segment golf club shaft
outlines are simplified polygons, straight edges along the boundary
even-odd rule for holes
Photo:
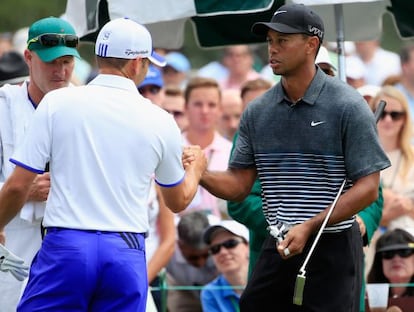
[[[300,273],[305,273],[305,269],[308,262],[319,239],[322,233],[326,226],[336,204],[342,192],[346,182],[346,178],[345,178],[341,185],[339,190],[321,226],[314,241],[302,266],[300,269]],[[386,105],[385,101],[381,100],[374,114],[377,123]]]

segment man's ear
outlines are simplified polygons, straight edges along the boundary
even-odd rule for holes
[[[310,37],[309,36],[307,47],[308,48],[307,53],[309,54],[313,54],[315,58],[319,50],[320,45],[320,41],[319,41],[318,37],[314,36]]]

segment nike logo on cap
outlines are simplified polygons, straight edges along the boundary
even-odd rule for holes
[[[287,13],[287,11],[277,11],[274,13],[274,17],[275,16],[278,14],[283,13]]]
[[[326,122],[324,121],[311,121],[310,126],[313,127],[320,125]]]

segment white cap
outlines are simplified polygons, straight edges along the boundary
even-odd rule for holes
[[[223,220],[219,223],[211,226],[205,231],[204,236],[204,240],[206,244],[210,244],[212,240],[215,233],[219,230],[226,230],[231,233],[235,235],[244,238],[248,243],[249,239],[249,233],[247,228],[242,224],[233,220]]]
[[[321,46],[315,60],[315,64],[318,64],[323,63],[327,64],[331,67],[336,70],[335,66],[332,63],[331,58],[327,49],[323,46]]]
[[[357,90],[361,95],[365,97],[365,96],[374,97],[378,94],[381,89],[381,87],[374,85],[365,85],[363,86],[358,88]]]
[[[109,57],[125,59],[147,58],[156,65],[162,67],[166,65],[165,59],[153,51],[151,35],[147,29],[147,28],[127,18],[119,18],[110,21],[103,26],[98,35],[95,46],[95,54],[101,57]]]
[[[364,78],[365,74],[365,66],[363,62],[356,56],[349,56],[345,57],[345,69],[346,77],[348,77],[352,79],[360,79]]]

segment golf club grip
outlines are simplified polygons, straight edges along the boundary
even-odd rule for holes
[[[375,111],[374,114],[376,123],[377,122],[378,122],[380,118],[380,117],[382,114],[386,105],[386,102],[383,100],[381,100],[378,105],[378,106]]]

